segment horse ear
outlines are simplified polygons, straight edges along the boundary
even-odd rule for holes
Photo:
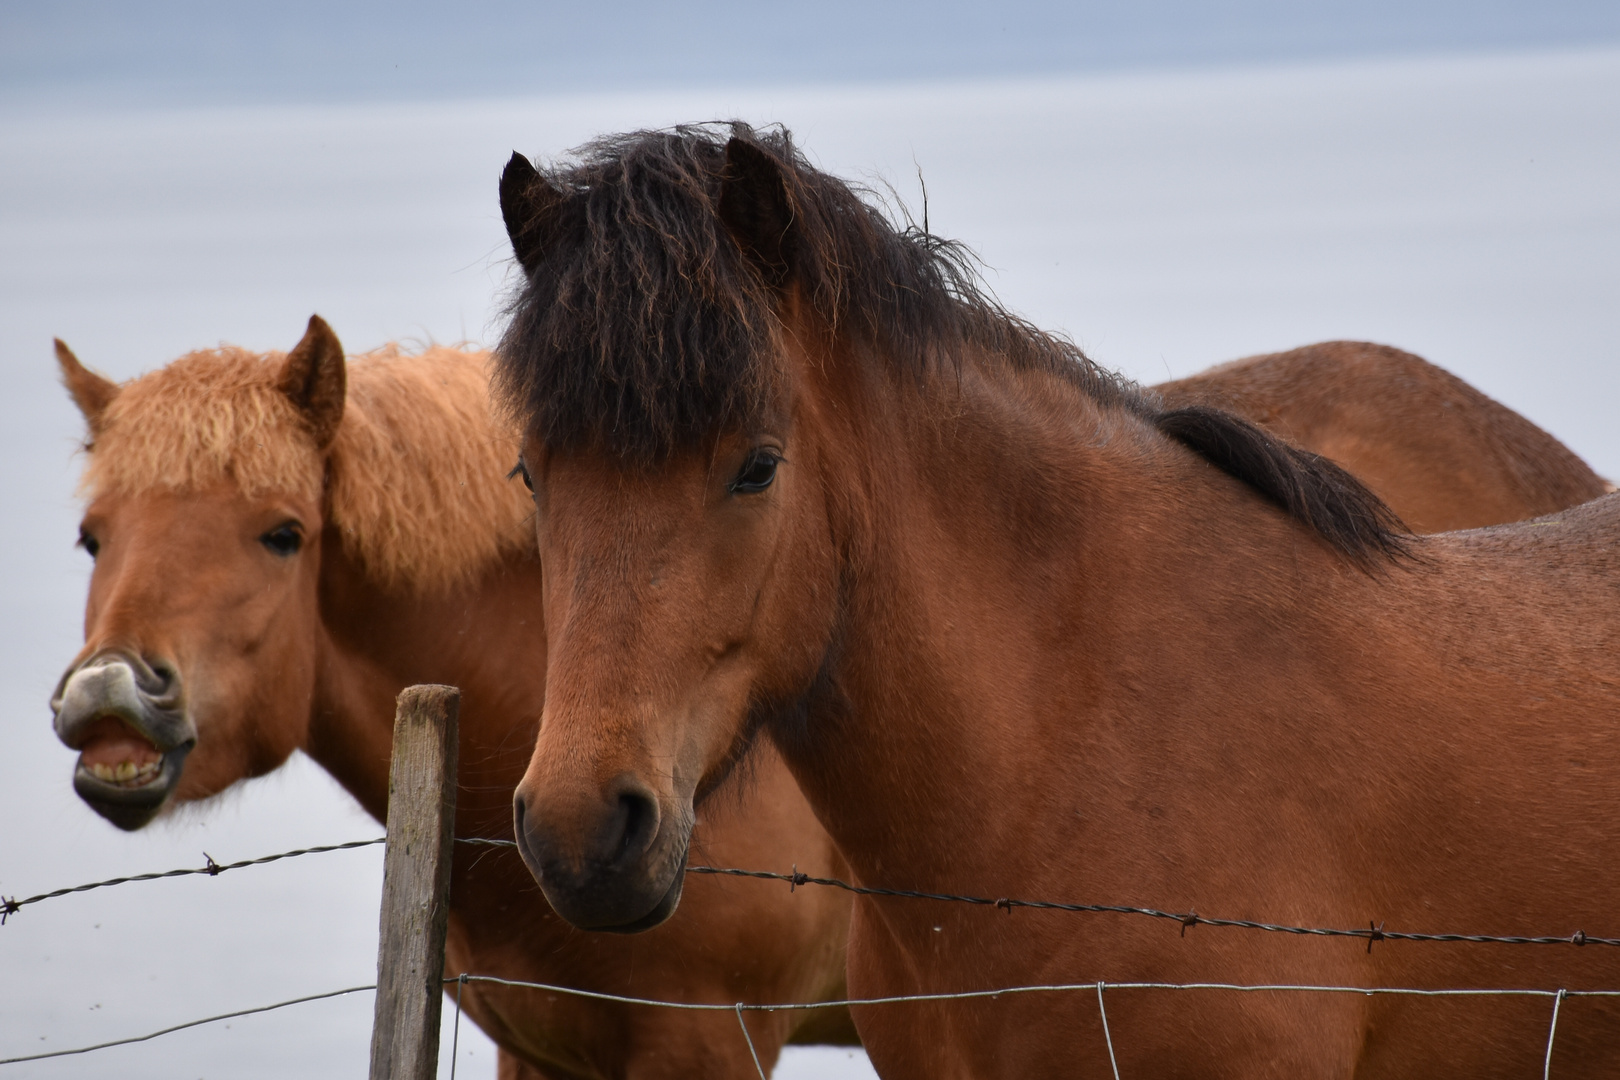
[[[563,195],[533,165],[526,157],[514,151],[500,177],[499,196],[504,223],[516,258],[527,274],[531,273],[543,254],[543,242],[546,219]]]
[[[309,424],[318,448],[323,450],[332,443],[342,419],[346,394],[346,367],[343,349],[337,337],[325,321],[317,315],[312,315],[304,336],[287,356],[277,382],[278,387],[302,413]]]
[[[54,340],[55,352],[67,389],[86,420],[92,439],[100,433],[105,412],[120,390],[116,383],[86,368],[60,338]]]
[[[732,237],[761,270],[772,286],[782,287],[791,276],[794,217],[784,168],[772,155],[750,142],[733,136],[727,143],[717,210],[719,217]]]

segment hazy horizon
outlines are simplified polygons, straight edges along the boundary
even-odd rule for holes
[[[169,0],[132,5],[111,0],[74,0],[46,5],[7,0],[0,4],[0,101],[19,106],[68,103],[89,106],[463,100],[470,97],[800,85],[881,84],[1004,77],[1054,77],[1132,70],[1183,70],[1351,59],[1441,56],[1620,43],[1620,6],[1606,0],[1346,0],[1147,0],[1126,5],[1099,0],[1007,0],[995,5],[949,0],[927,5],[830,0],[813,6],[734,0],[678,5],[642,0],[580,6],[500,0],[472,5],[291,0],[272,6]]]

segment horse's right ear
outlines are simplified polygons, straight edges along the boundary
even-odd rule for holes
[[[500,177],[499,196],[504,223],[516,258],[527,274],[531,273],[544,253],[543,239],[546,232],[546,219],[563,195],[533,165],[526,157],[514,151]]]
[[[86,420],[92,439],[100,433],[105,412],[120,390],[116,383],[86,368],[60,338],[54,340],[55,351],[67,389]]]
[[[343,416],[346,394],[346,365],[342,345],[327,323],[317,315],[312,315],[304,336],[287,356],[277,380],[278,387],[301,412],[309,426],[318,449],[324,450],[335,437]]]
[[[717,210],[718,215],[732,237],[757,266],[771,285],[778,287],[785,285],[791,276],[794,216],[784,167],[769,153],[752,143],[734,136],[727,143]]]

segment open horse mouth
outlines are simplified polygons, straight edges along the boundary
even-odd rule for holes
[[[84,729],[84,738],[73,778],[74,791],[101,816],[120,828],[130,832],[145,825],[156,815],[179,780],[184,761],[191,748],[188,743],[164,753],[120,716],[100,716]]]
[[[179,781],[183,764],[196,740],[195,730],[186,716],[180,697],[177,676],[158,674],[140,660],[112,654],[98,657],[65,675],[52,701],[57,734],[68,747],[80,751],[73,778],[74,791],[96,812],[121,829],[136,830],[154,818]]]
[[[77,769],[88,772],[98,781],[125,789],[134,789],[144,787],[159,779],[163,755],[152,742],[118,716],[105,716],[95,719],[85,730]]]

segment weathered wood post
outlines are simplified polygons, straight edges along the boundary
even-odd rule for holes
[[[398,696],[391,765],[375,1010],[369,1080],[432,1080],[436,1076],[454,828],[458,746],[459,689],[441,685],[409,686]]]

